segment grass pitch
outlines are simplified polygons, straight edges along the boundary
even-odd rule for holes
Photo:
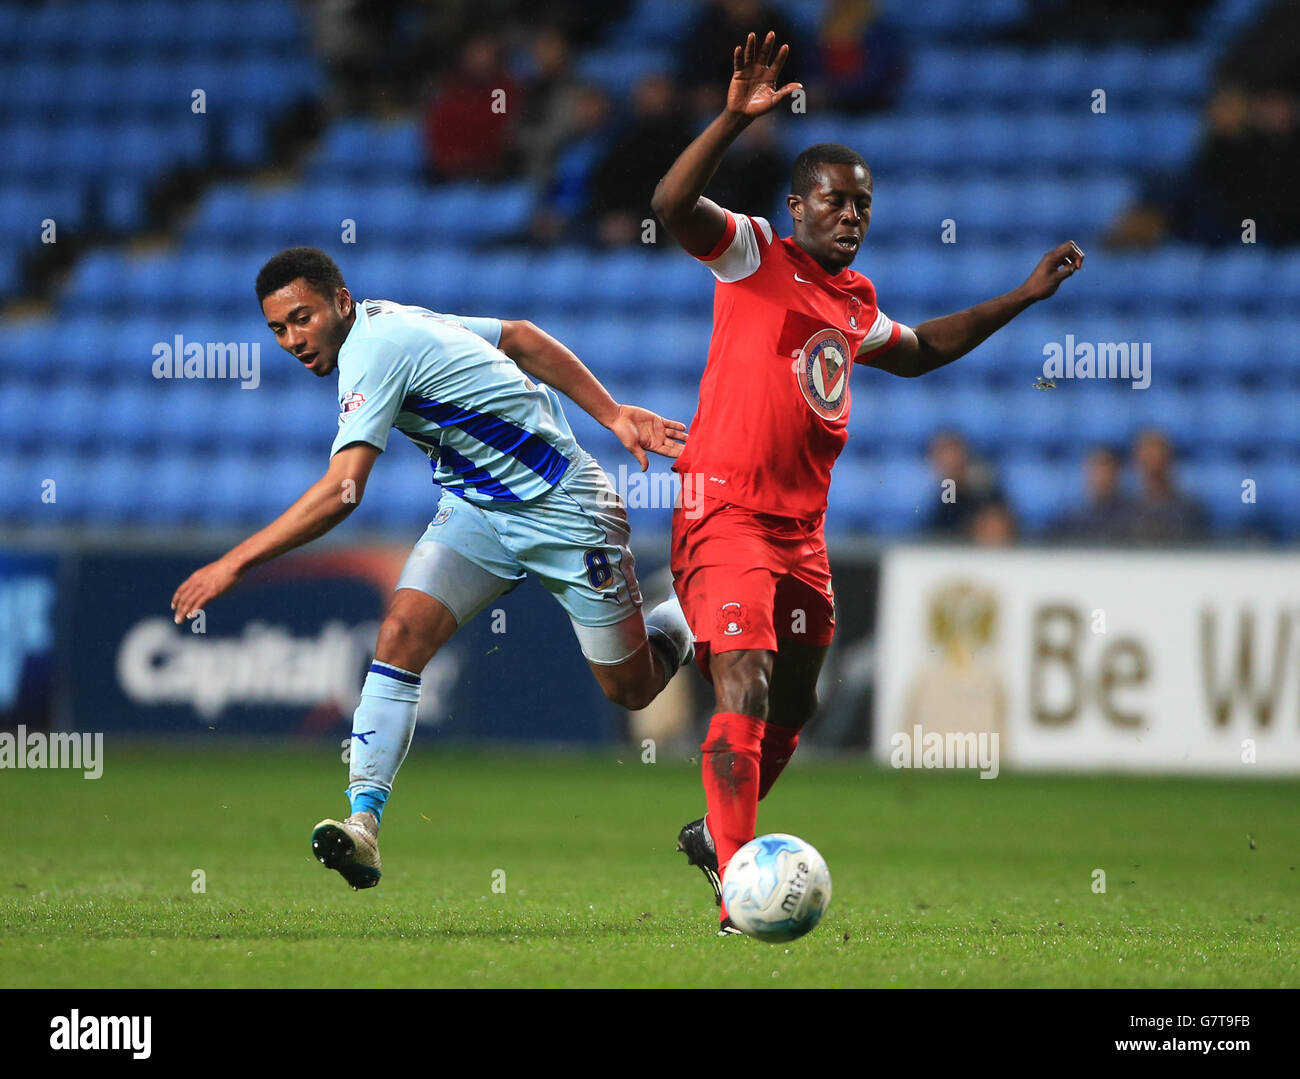
[[[863,762],[796,760],[760,811],[759,830],[802,834],[826,855],[834,881],[831,909],[819,929],[801,941],[778,945],[713,935],[716,913],[703,876],[674,851],[677,829],[703,809],[698,766],[680,758],[647,765],[631,749],[593,756],[417,752],[406,761],[382,829],[384,877],[377,889],[356,893],[311,858],[308,836],[318,818],[346,813],[345,768],[329,751],[116,749],[109,745],[102,779],[41,770],[0,772],[0,813],[8,839],[0,882],[0,987],[413,987],[417,986],[910,987],[1292,987],[1300,985],[1300,782],[1003,775],[985,782],[972,773],[894,772]],[[1105,871],[1106,892],[1093,892],[1097,869]]]

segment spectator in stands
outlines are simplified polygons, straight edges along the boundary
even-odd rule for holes
[[[1007,503],[999,500],[987,503],[976,512],[971,523],[970,538],[977,547],[1006,547],[1015,545],[1018,537],[1018,527],[1014,513]]]
[[[673,82],[665,75],[654,74],[643,78],[634,91],[632,119],[621,126],[622,134],[593,169],[589,183],[588,219],[594,226],[595,238],[602,246],[611,247],[640,243],[647,222],[655,224],[649,203],[656,184],[693,137],[694,132],[683,112]]]
[[[789,44],[791,56],[799,57],[813,54],[805,51],[801,36],[776,7],[761,0],[711,0],[692,24],[677,49],[680,60],[678,80],[693,113],[716,114],[719,104],[719,86],[725,86],[731,70],[732,56],[737,43],[745,41],[749,33],[756,32],[761,39],[768,30],[775,31],[777,41]],[[786,71],[787,78],[800,82],[798,75]]]
[[[939,480],[939,497],[937,510],[929,520],[929,531],[936,537],[952,539],[972,539],[972,526],[980,511],[991,505],[1005,503],[992,469],[982,461],[973,460],[966,439],[957,432],[941,431],[932,438],[928,450],[930,464]]]
[[[545,5],[539,5],[533,0],[518,0],[511,5],[515,10],[515,17],[524,22],[536,17],[540,6],[550,24],[560,29],[568,41],[583,47],[595,46],[604,40],[610,26],[624,18],[630,12],[631,0],[600,0],[599,4],[588,0],[546,0]],[[483,0],[473,0],[480,6]]]
[[[1056,524],[1052,531],[1055,536],[1064,541],[1089,544],[1120,543],[1129,541],[1132,537],[1135,509],[1133,501],[1123,490],[1123,464],[1120,452],[1109,446],[1097,446],[1090,452],[1085,462],[1086,501]]]
[[[328,90],[333,111],[370,111],[396,100],[409,101],[412,90],[418,85],[418,72],[429,70],[422,24],[427,16],[421,5],[408,0],[317,0],[311,5],[299,5],[310,11],[314,25],[316,46],[332,73]]]
[[[477,34],[463,46],[456,68],[439,80],[427,111],[425,128],[429,176],[435,180],[469,179],[488,181],[504,179],[513,173],[515,164],[512,140],[512,122],[523,103],[522,91],[505,66],[499,39],[489,34]]]
[[[1130,538],[1135,542],[1143,544],[1191,543],[1205,540],[1208,535],[1206,512],[1198,501],[1180,491],[1173,477],[1174,452],[1171,442],[1164,433],[1156,430],[1145,430],[1138,435],[1133,448],[1133,463],[1138,473],[1139,489],[1133,508]]]
[[[574,103],[573,128],[559,147],[553,167],[538,185],[538,209],[530,225],[530,234],[535,243],[550,244],[571,239],[575,227],[589,201],[588,185],[592,171],[602,159],[612,139],[610,102],[604,92],[596,87],[584,87],[579,90]]]
[[[752,207],[755,213],[777,220],[783,218],[788,222],[784,198],[789,189],[790,179],[789,160],[780,147],[778,123],[751,125],[735,140],[706,189],[705,195],[720,205]]]
[[[859,113],[885,109],[892,105],[906,76],[905,52],[900,34],[880,13],[877,0],[832,0],[822,23],[819,59],[816,73],[807,80],[815,103],[840,112]]]
[[[545,183],[553,170],[560,147],[575,131],[580,121],[578,102],[582,89],[572,75],[570,45],[563,32],[557,26],[540,29],[532,38],[530,52],[532,67],[520,113],[516,144],[522,159],[525,173],[535,184]]]
[[[1296,98],[1279,88],[1253,90],[1237,85],[1224,85],[1216,92],[1206,109],[1206,132],[1193,164],[1184,172],[1150,178],[1138,205],[1127,210],[1111,229],[1106,241],[1113,247],[1144,247],[1172,238],[1195,243],[1240,245],[1246,219],[1254,222],[1257,242],[1280,245],[1300,243],[1300,209],[1288,186],[1300,167],[1300,128]]]
[[[1159,43],[1186,39],[1194,32],[1197,18],[1214,0],[1035,0],[1030,18],[1011,35],[1015,40],[1037,44],[1055,43],[1064,40],[1080,40],[1099,44],[1130,40]]]
[[[1249,87],[1282,89],[1293,96],[1300,94],[1300,5],[1293,0],[1276,1],[1235,37],[1218,70],[1221,80]]]
[[[1300,244],[1300,205],[1289,190],[1300,165],[1300,5],[1293,0],[1279,0],[1237,38],[1217,70],[1217,88],[1205,110],[1205,129],[1197,155],[1188,168],[1148,179],[1137,206],[1127,209],[1110,231],[1106,241],[1113,247],[1145,247],[1169,238],[1204,244],[1241,244],[1247,221],[1254,222],[1255,242],[1272,245]]]

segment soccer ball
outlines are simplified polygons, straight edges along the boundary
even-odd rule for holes
[[[746,844],[732,858],[725,871],[723,897],[729,916],[738,929],[750,936],[769,942],[783,942],[801,937],[816,927],[826,910],[831,896],[831,879],[825,860],[814,847],[794,835],[776,833],[759,837]]]

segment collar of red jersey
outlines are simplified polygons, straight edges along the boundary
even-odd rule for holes
[[[792,235],[782,239],[792,260],[799,264],[799,272],[806,276],[811,275],[811,280],[845,289],[850,292],[858,282],[859,275],[850,267],[845,267],[833,275],[829,273],[809,254],[797,243]]]

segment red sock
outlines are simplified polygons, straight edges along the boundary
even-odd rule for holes
[[[702,745],[702,774],[708,810],[708,830],[714,841],[720,876],[739,848],[754,838],[756,825],[763,721],[738,713],[718,713],[713,716],[706,739]],[[726,917],[725,904],[721,916]]]
[[[799,738],[799,729],[780,725],[768,721],[765,725],[761,746],[760,777],[758,795],[760,801],[765,797],[780,775],[791,758],[798,744]]]

